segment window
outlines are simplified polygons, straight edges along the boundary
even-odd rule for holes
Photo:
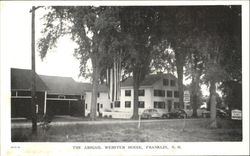
[[[50,95],[48,93],[47,98],[58,98],[58,95],[52,95],[54,94]]]
[[[58,95],[58,98],[61,99],[65,99],[65,96],[63,95]]]
[[[131,96],[131,90],[125,90],[125,96]]]
[[[100,108],[103,108],[103,104],[102,105],[101,103]]]
[[[100,92],[98,92],[97,95],[98,99],[100,96]]]
[[[165,97],[165,91],[163,90],[154,90],[154,96]]]
[[[172,109],[172,100],[168,100],[168,111],[171,111]]]
[[[120,107],[120,101],[115,101],[115,107],[118,108]]]
[[[143,90],[139,90],[138,92],[138,96],[145,96],[145,91]]]
[[[169,84],[169,80],[167,79],[163,79],[163,84],[164,86],[168,86]]]
[[[144,108],[145,106],[144,101],[138,101],[138,108]]]
[[[113,107],[113,103],[110,103],[111,110]]]
[[[176,109],[180,108],[179,102],[174,102],[174,108]]]
[[[76,95],[66,95],[65,98],[68,99],[80,99],[80,97]]]
[[[171,86],[175,86],[175,80],[170,80],[170,84]]]
[[[174,97],[177,98],[179,97],[179,92],[178,91],[174,91]]]
[[[159,108],[164,109],[165,107],[165,102],[161,101],[155,101],[154,104],[154,108]]]
[[[85,106],[87,110],[87,102],[85,105]]]
[[[172,97],[172,91],[167,91],[167,97]]]
[[[125,101],[125,108],[130,108],[131,106],[131,101]]]

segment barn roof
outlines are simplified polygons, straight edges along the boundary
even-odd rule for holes
[[[63,94],[74,95],[78,95],[82,94],[87,91],[92,91],[92,84],[90,83],[82,83],[74,81],[74,79],[70,77],[53,76],[41,75],[36,74],[36,87],[37,91],[46,91],[51,94]],[[11,89],[18,89],[22,90],[31,89],[31,70],[27,69],[20,69],[12,68],[11,71]],[[99,85],[98,87],[98,91],[101,92],[107,92],[108,88],[104,85]]]
[[[11,68],[11,89],[26,90],[31,90],[31,86],[32,74],[31,70],[27,69],[23,69]],[[39,91],[44,91],[48,89],[46,85],[36,73],[36,90]]]
[[[73,79],[74,78],[69,77],[51,76],[39,75],[40,77],[48,87],[48,93],[63,94],[74,95],[81,94],[81,90],[79,88],[77,84]]]
[[[165,74],[159,73],[160,74],[155,74],[147,75],[144,80],[140,83],[140,86],[152,86],[153,84],[161,79],[166,78],[170,78],[174,80],[178,79],[173,75],[169,73]],[[133,77],[128,77],[130,78],[125,79],[121,84],[122,87],[131,86],[133,86]]]

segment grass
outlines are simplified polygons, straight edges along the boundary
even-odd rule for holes
[[[12,141],[15,142],[80,142],[189,142],[200,141],[204,142],[217,141],[242,141],[242,129],[241,122],[229,120],[218,119],[218,129],[211,129],[208,127],[209,123],[209,119],[201,119],[199,120],[186,120],[186,125],[184,131],[182,130],[183,126],[183,120],[176,120],[160,122],[153,122],[141,123],[140,129],[137,128],[137,123],[130,123],[98,124],[94,125],[86,124],[79,124],[63,126],[52,126],[47,130],[45,130],[40,127],[38,129],[38,136],[33,136],[30,134],[31,130],[30,128],[18,128],[12,129]]]

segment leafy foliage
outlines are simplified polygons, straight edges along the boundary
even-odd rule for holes
[[[125,37],[121,35],[117,9],[114,7],[94,7],[90,6],[86,7],[76,6],[54,6],[47,9],[51,10],[46,14],[44,18],[46,22],[45,27],[42,32],[45,35],[40,40],[38,45],[41,57],[43,59],[46,55],[48,50],[55,47],[57,39],[65,35],[70,35],[73,41],[74,41],[78,44],[78,48],[75,49],[74,56],[80,60],[80,71],[82,76],[85,76],[86,70],[87,61],[90,59],[97,62],[98,66],[103,68],[102,71],[113,62],[113,57],[117,55],[118,50],[123,43],[119,42]]]
[[[207,84],[210,84],[211,91],[215,94],[215,83],[231,80],[241,82],[241,10],[240,6],[208,6],[162,7],[116,6],[101,6],[97,7],[91,6],[54,6],[48,8],[48,13],[44,18],[46,22],[43,31],[44,37],[40,40],[38,45],[41,57],[43,59],[46,55],[48,50],[55,47],[58,39],[62,36],[69,35],[79,45],[75,50],[74,56],[80,60],[80,76],[86,76],[86,66],[89,59],[92,61],[93,72],[97,75],[92,75],[93,79],[104,79],[104,75],[107,68],[111,67],[114,61],[118,59],[122,59],[122,65],[125,75],[133,72],[134,84],[134,91],[138,90],[140,83],[149,72],[152,65],[156,70],[164,68],[172,72],[177,71],[180,96],[180,103],[183,103],[183,67],[186,67],[186,74],[193,78],[194,89],[201,82],[199,77],[203,77],[202,81]],[[134,104],[138,103],[138,96],[135,92],[134,99]]]
[[[91,111],[90,115],[92,119],[95,119],[96,114],[97,86],[101,77],[101,74],[105,73],[106,69],[112,65],[116,58],[120,57],[120,50],[123,45],[125,38],[126,38],[121,32],[119,16],[119,11],[118,7],[111,7],[105,6],[101,7],[87,6],[53,6],[49,8],[51,10],[44,17],[46,22],[43,31],[44,37],[40,41],[38,45],[41,56],[43,59],[46,55],[48,50],[52,48],[56,45],[56,41],[61,37],[65,35],[70,35],[71,39],[76,42],[79,47],[75,49],[74,56],[80,60],[80,76],[86,76],[87,62],[89,60],[91,60],[92,66],[92,78],[93,84],[91,102]]]
[[[242,86],[241,82],[233,81],[225,81],[220,85],[220,89],[221,89],[223,93],[223,98],[226,100],[224,100],[227,104],[230,110],[235,109],[242,109]]]

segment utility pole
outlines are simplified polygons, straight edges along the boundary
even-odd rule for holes
[[[31,30],[31,50],[32,54],[31,56],[32,68],[32,72],[31,89],[31,97],[32,95],[31,104],[32,124],[32,134],[36,135],[37,133],[37,122],[36,101],[36,80],[35,63],[35,9],[37,9],[33,6],[31,11],[30,12],[32,13]]]

